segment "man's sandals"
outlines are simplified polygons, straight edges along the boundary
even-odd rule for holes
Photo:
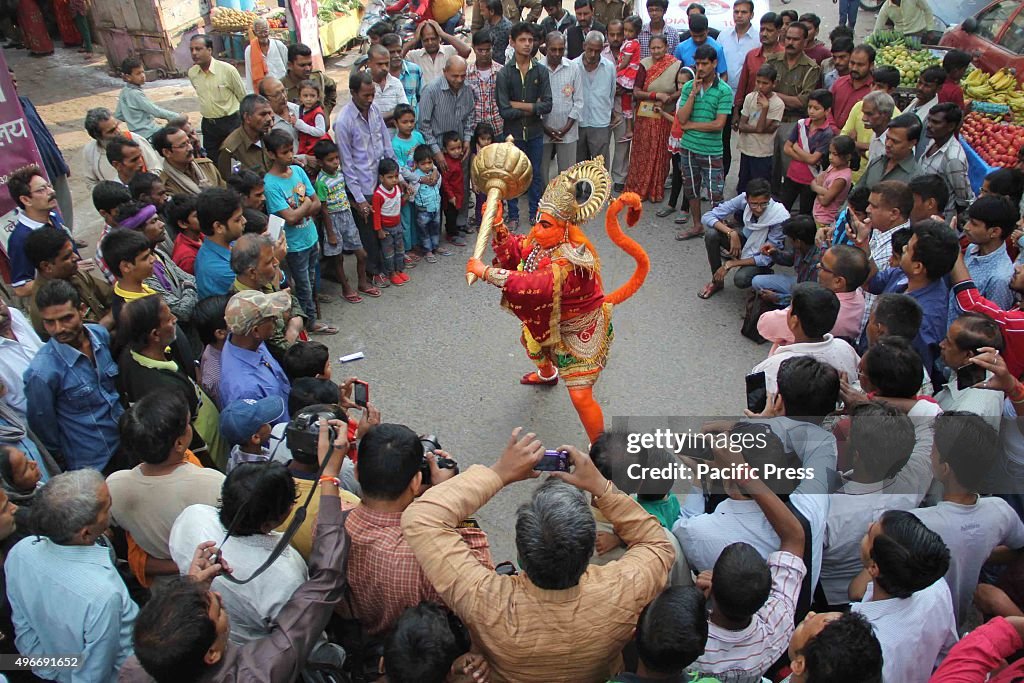
[[[338,333],[338,328],[322,321],[319,321],[308,331],[312,334],[332,335]]]
[[[702,299],[708,299],[716,293],[724,289],[724,283],[722,283],[711,281],[704,286],[698,293],[698,297]]]
[[[540,376],[538,372],[535,371],[524,374],[520,379],[520,383],[524,385],[551,386],[557,385],[559,378],[557,372],[551,379],[545,379]]]
[[[381,293],[380,289],[375,286],[370,285],[372,286],[365,288],[358,288],[358,292],[374,298],[380,297]],[[348,299],[348,297],[345,298]]]

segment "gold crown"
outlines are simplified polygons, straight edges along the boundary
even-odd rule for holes
[[[603,155],[592,159],[578,163],[560,174],[549,183],[539,203],[538,211],[547,213],[560,220],[579,225],[587,222],[602,209],[610,197],[611,191],[611,177],[604,165]],[[576,197],[583,197],[582,202]]]

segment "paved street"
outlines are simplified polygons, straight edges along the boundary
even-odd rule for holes
[[[319,338],[329,346],[334,357],[362,350],[367,359],[334,367],[336,380],[353,374],[371,383],[371,400],[381,408],[385,420],[404,423],[423,433],[434,433],[463,466],[494,461],[516,424],[536,432],[549,448],[568,443],[586,447],[586,439],[564,387],[542,388],[520,386],[517,379],[532,367],[519,344],[519,323],[499,307],[499,290],[483,282],[468,288],[463,275],[468,248],[436,264],[422,263],[410,271],[410,285],[385,290],[382,297],[351,306],[340,298],[340,287],[328,281],[325,291],[338,301],[323,307],[323,317],[342,328],[337,336]],[[643,220],[629,232],[649,252],[652,263],[650,278],[636,296],[614,311],[616,337],[608,366],[595,391],[609,422],[615,415],[736,415],[744,405],[743,375],[768,352],[739,336],[743,296],[731,286],[708,302],[695,297],[709,275],[702,240],[677,243],[672,218],[656,219],[656,206],[645,204]],[[97,105],[114,108],[121,81],[106,75],[101,60],[85,61],[76,53],[58,48],[55,57],[30,60],[23,51],[6,51],[19,79],[20,92],[34,101],[70,161],[76,205],[76,229],[93,243],[100,225],[81,180],[80,148],[88,140],[81,126],[86,110]],[[514,508],[525,499],[531,484],[520,484],[485,507],[479,518],[492,539],[495,561],[513,559]],[[585,228],[601,254],[606,291],[612,291],[630,275],[635,263],[609,241],[603,229],[603,215]],[[186,80],[157,81],[145,88],[150,97],[164,106],[198,116],[194,92]],[[773,2],[773,10],[823,11],[822,37],[836,24],[836,4],[796,0],[788,5]],[[339,95],[347,102],[347,70],[334,58],[328,71],[339,83]],[[861,12],[858,39],[873,25],[874,15]],[[726,194],[731,197],[739,155]]]

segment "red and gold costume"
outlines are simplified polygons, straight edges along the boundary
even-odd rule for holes
[[[550,182],[538,209],[538,221],[527,235],[511,234],[503,224],[499,205],[495,215],[492,267],[472,258],[467,265],[467,271],[502,289],[502,306],[522,321],[522,342],[537,370],[524,376],[521,383],[554,385],[560,374],[592,442],[604,429],[603,413],[593,396],[593,387],[605,366],[613,337],[612,308],[639,290],[649,270],[649,260],[642,247],[623,233],[616,216],[624,205],[629,207],[627,223],[634,226],[640,215],[640,198],[629,192],[613,201],[606,215],[606,229],[611,239],[637,260],[637,269],[625,285],[608,295],[604,293],[598,254],[579,226],[600,211],[610,195],[610,179],[600,158],[575,165]],[[582,184],[590,194],[582,204],[576,201]]]

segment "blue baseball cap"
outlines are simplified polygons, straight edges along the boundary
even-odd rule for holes
[[[220,430],[223,436],[234,446],[248,442],[252,435],[256,434],[263,424],[272,424],[285,414],[285,401],[277,395],[260,399],[242,399],[232,402],[221,411],[220,418]]]

